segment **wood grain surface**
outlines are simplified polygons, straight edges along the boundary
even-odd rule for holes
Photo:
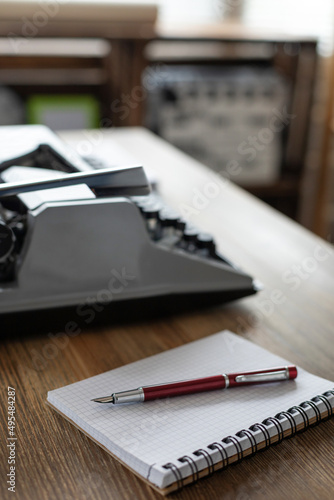
[[[47,391],[57,388],[206,336],[226,328],[262,346],[319,376],[334,380],[334,249],[330,244],[313,235],[216,174],[208,170],[143,129],[119,129],[100,133],[98,140],[81,133],[62,134],[77,148],[80,141],[87,141],[93,151],[108,151],[110,137],[158,176],[162,194],[169,204],[182,211],[198,206],[189,219],[216,237],[220,251],[263,283],[264,289],[261,293],[232,303],[176,313],[171,309],[160,315],[149,308],[136,317],[129,314],[122,319],[115,319],[116,303],[98,313],[91,324],[85,324],[72,309],[11,315],[0,317],[1,446],[0,465],[0,499],[18,498],[22,500],[89,499],[142,500],[162,498],[158,494],[45,404]],[[334,418],[297,436],[213,475],[169,497],[180,500],[209,498],[226,500],[273,499],[331,499],[334,491]],[[7,491],[8,456],[7,439],[7,386],[16,388],[16,494]],[[65,335],[64,331],[69,321],[76,321],[81,332],[73,336]],[[195,198],[199,192],[211,194],[211,198],[203,199],[201,209]],[[230,180],[238,179],[234,172]]]

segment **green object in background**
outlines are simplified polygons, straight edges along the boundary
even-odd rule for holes
[[[99,128],[100,112],[99,103],[97,99],[91,95],[67,95],[36,95],[29,97],[27,105],[27,119],[29,124],[43,124],[54,130],[68,130],[94,128]]]

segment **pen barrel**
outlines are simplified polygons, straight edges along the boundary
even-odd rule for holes
[[[146,401],[163,398],[173,397],[208,391],[222,389],[224,389],[226,385],[225,379],[223,375],[215,376],[185,381],[177,382],[154,386],[147,387],[143,387],[144,397],[144,401]]]

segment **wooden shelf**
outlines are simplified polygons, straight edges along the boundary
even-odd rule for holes
[[[0,38],[0,53],[1,57],[13,57],[17,59],[21,57],[43,57],[53,58],[57,57],[68,58],[97,58],[106,57],[110,51],[110,44],[105,40],[99,38],[93,39],[88,39],[80,38],[76,39],[60,38],[62,39],[47,38],[39,39],[41,38],[22,39],[16,41],[7,36],[6,38]]]
[[[181,29],[177,27],[158,27],[157,32],[160,37],[147,44],[146,54],[150,63],[169,65],[201,65],[228,66],[265,64],[276,69],[278,73],[284,75],[290,86],[290,97],[286,111],[294,117],[284,130],[281,178],[278,182],[264,186],[256,185],[252,186],[248,185],[244,186],[247,190],[298,220],[300,214],[303,210],[302,203],[306,202],[302,194],[302,183],[308,140],[308,135],[317,60],[317,43],[315,38],[299,36],[289,33],[252,30],[239,23],[220,23],[222,24]]]
[[[204,44],[203,41],[169,40],[156,40],[148,43],[146,50],[146,57],[152,62],[160,60],[167,62],[172,61],[174,62],[187,60],[191,61],[195,60],[201,62],[227,59],[231,60],[237,58],[241,58],[246,60],[253,59],[266,60],[274,56],[275,52],[273,45],[266,43],[254,43],[250,42],[247,46],[243,43],[226,44],[224,41],[206,41]]]
[[[252,186],[250,185],[243,188],[258,197],[294,197],[298,196],[300,188],[300,182],[293,180],[281,180],[270,185],[265,186],[257,185]]]
[[[226,21],[217,23],[178,25],[165,24],[157,23],[156,28],[157,37],[161,40],[211,41],[216,40],[234,44],[239,42],[244,43],[306,43],[315,44],[316,38],[312,36],[296,34],[282,30],[276,30],[253,27],[241,22]]]
[[[21,86],[47,86],[56,85],[62,87],[75,85],[84,86],[89,86],[93,85],[97,86],[105,84],[107,81],[107,74],[105,70],[96,68],[52,69],[48,68],[46,69],[37,69],[33,71],[30,69],[3,69],[1,72],[1,83],[6,85]]]

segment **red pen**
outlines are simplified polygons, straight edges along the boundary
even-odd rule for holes
[[[258,384],[295,379],[297,376],[297,370],[296,366],[281,367],[244,372],[225,374],[202,378],[141,387],[131,390],[114,393],[109,396],[93,399],[94,402],[119,404],[123,403],[144,402],[156,399],[166,398],[197,393],[220,389],[224,389],[247,385]]]

